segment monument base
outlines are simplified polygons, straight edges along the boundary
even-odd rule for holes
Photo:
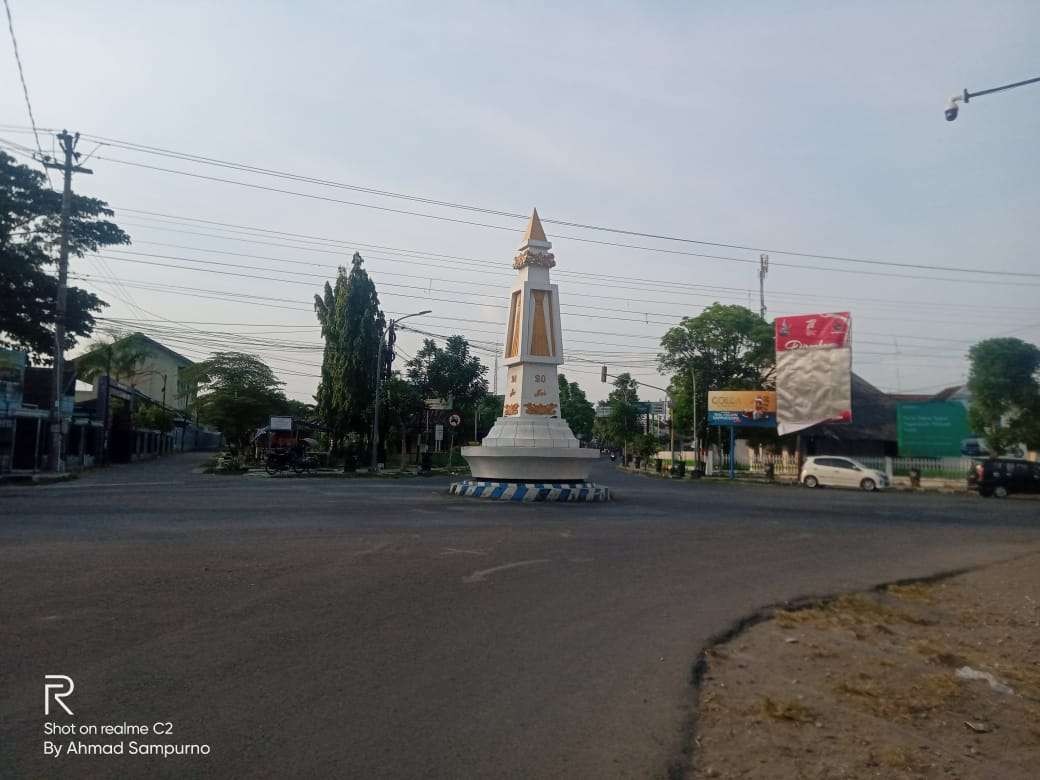
[[[533,483],[537,482],[552,483],[581,482],[588,479],[592,467],[601,455],[597,449],[581,448],[566,422],[557,418],[520,416],[516,417],[500,417],[479,446],[462,447],[461,454],[469,465],[473,479],[503,482]]]
[[[448,491],[453,495],[504,501],[527,502],[603,502],[611,500],[609,488],[592,483],[576,482],[508,482],[473,480],[471,479],[453,483]]]

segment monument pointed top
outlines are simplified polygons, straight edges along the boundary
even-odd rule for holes
[[[523,238],[525,242],[530,241],[547,241],[546,235],[543,228],[536,208],[534,208],[530,218]]]

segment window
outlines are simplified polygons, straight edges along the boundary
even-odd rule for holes
[[[851,462],[846,460],[840,459],[834,459],[833,464],[836,467],[851,470],[857,470],[857,467]]]

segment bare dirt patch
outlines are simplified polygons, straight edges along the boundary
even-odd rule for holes
[[[893,586],[873,592],[849,595],[806,609],[782,611],[708,652],[702,680],[694,746],[694,778],[917,778],[921,777],[1034,779],[1040,776],[1040,556],[1036,555],[934,583]]]

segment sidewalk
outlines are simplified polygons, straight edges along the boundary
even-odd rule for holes
[[[1040,553],[931,584],[912,584],[845,596],[806,609],[774,610],[768,619],[705,652],[693,749],[694,777],[816,778],[833,777],[882,777],[1035,778],[1040,764]]]
[[[214,452],[189,451],[187,452],[171,452],[158,457],[127,463],[98,466],[81,471],[61,473],[56,475],[50,473],[3,475],[0,479],[0,484],[10,484],[14,485],[35,484],[44,485],[70,481],[80,481],[91,484],[102,484],[147,481],[159,479],[184,478],[191,474],[193,470],[213,458]]]

